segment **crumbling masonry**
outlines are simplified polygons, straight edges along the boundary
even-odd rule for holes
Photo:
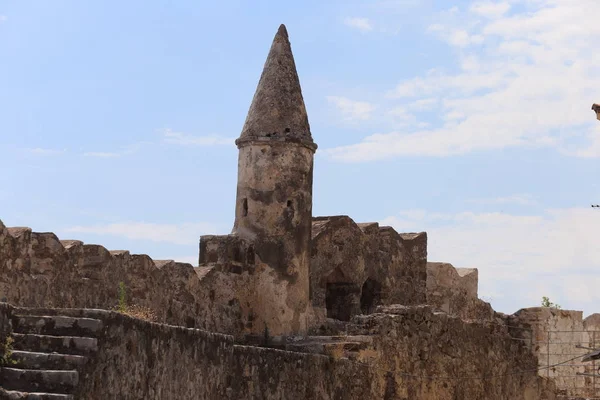
[[[313,140],[286,28],[282,25],[276,34],[240,137],[236,141],[239,152],[235,223],[230,236],[201,236],[199,266],[151,258],[71,240],[59,240],[53,233],[36,233],[27,228],[6,228],[0,221],[0,297],[10,304],[0,304],[0,341],[5,344],[13,338],[12,350],[2,346],[4,365],[0,373],[0,398],[13,399],[278,399],[527,400],[555,399],[555,384],[540,373],[536,351],[514,327],[531,327],[530,321],[495,313],[489,304],[477,299],[477,270],[457,270],[449,264],[427,262],[427,237],[425,233],[400,233],[376,223],[357,223],[347,216],[312,217],[313,156],[318,147]],[[152,311],[161,323],[144,322],[115,312],[120,281],[124,283],[129,301]]]

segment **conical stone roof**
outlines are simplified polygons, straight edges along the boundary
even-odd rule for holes
[[[293,141],[303,143],[312,147],[317,148],[312,139],[306,110],[286,27],[282,24],[275,36],[269,53],[240,137],[236,142],[238,146],[249,141],[260,140]]]

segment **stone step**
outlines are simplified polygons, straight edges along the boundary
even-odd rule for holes
[[[8,391],[0,388],[0,400],[74,400],[74,396],[70,394],[64,394],[42,393],[31,393],[16,391]]]
[[[71,370],[79,368],[83,366],[88,359],[84,356],[68,354],[48,353],[42,353],[16,350],[12,352],[12,359],[15,363],[10,367],[29,369],[65,370]]]
[[[69,394],[73,392],[78,383],[79,375],[77,371],[32,370],[3,367],[0,372],[0,380],[4,389],[31,392],[47,392],[54,393]]]
[[[362,341],[325,341],[321,342],[317,341],[309,341],[305,342],[290,343],[286,345],[286,350],[300,352],[318,354],[327,354],[340,353],[347,354],[351,352],[357,352],[365,349],[369,347],[369,343]]]
[[[46,316],[24,315],[18,315],[13,317],[13,331],[20,333],[34,333],[47,335],[62,336],[96,337],[102,332],[103,324],[101,320],[89,318],[81,318],[62,316]]]
[[[326,336],[309,336],[296,341],[302,343],[314,342],[323,343],[328,343],[351,342],[359,342],[370,343],[374,340],[372,336],[364,335],[330,335]]]
[[[101,319],[109,317],[114,312],[101,309],[73,309],[65,308],[67,309],[44,308],[29,308],[15,307],[13,315],[26,316],[65,316],[77,318],[84,318]]]
[[[12,336],[14,340],[13,347],[16,350],[36,352],[82,355],[87,355],[93,352],[97,351],[97,338],[66,336],[58,336],[31,334],[13,333]]]

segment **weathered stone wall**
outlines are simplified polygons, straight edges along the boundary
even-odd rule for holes
[[[303,332],[309,321],[306,310],[301,312],[303,305],[291,301],[288,295],[298,288],[293,281],[282,279],[273,271],[272,266],[266,264],[256,251],[258,242],[243,239],[235,235],[225,235],[221,236],[202,236],[200,242],[200,255],[198,272],[202,279],[202,283],[205,290],[203,302],[208,305],[205,309],[209,318],[218,318],[222,312],[230,315],[218,324],[224,327],[218,331],[233,334],[263,334],[267,332],[272,335],[279,335]],[[217,308],[221,308],[218,315],[212,311]],[[307,288],[305,297],[309,297]],[[227,319],[234,324],[227,324]],[[209,330],[212,325],[205,325]],[[293,306],[298,304],[298,310]]]
[[[399,234],[390,227],[381,227],[376,223],[357,224],[347,216],[332,216],[313,218],[311,266],[311,299],[318,320],[322,320],[326,317],[347,320],[354,315],[371,312],[378,304],[425,304],[425,293],[427,238],[425,233],[415,234]]]
[[[434,312],[428,307],[410,307],[394,306],[377,310],[388,312],[355,317],[353,334],[372,335],[374,345],[361,351],[357,360],[339,359],[316,354],[288,352],[274,349],[234,345],[233,337],[198,330],[146,322],[116,313],[98,310],[46,310],[42,313],[103,319],[104,331],[99,337],[98,351],[82,372],[77,395],[88,400],[112,398],[162,400],[183,399],[346,400],[451,400],[459,399],[512,400],[554,400],[552,383],[536,374],[537,361],[521,342],[512,340],[505,326],[488,323],[466,323],[458,318]]]
[[[466,322],[460,318],[433,311],[430,306],[407,307],[403,306],[383,306],[377,310],[385,312],[356,317],[352,320],[359,325],[353,333],[374,335],[373,348],[365,350],[365,358],[370,357],[375,367],[394,372],[393,379],[387,381],[387,390],[397,399],[451,400],[456,399],[508,399],[515,400],[554,399],[553,383],[537,375],[537,359],[522,341],[514,339],[505,325],[484,321]]]
[[[235,346],[233,355],[234,361],[234,368],[232,372],[232,390],[229,399],[302,400],[341,400],[394,399],[385,395],[385,388],[381,383],[380,372],[367,366],[344,359],[337,360],[321,355],[298,353],[265,348]]]
[[[369,265],[369,275],[380,282],[384,282],[383,287],[384,291],[383,304],[398,304],[413,305],[424,304],[426,300],[426,274],[427,252],[427,236],[426,232],[414,233],[398,233],[392,227],[384,226],[379,228],[378,238],[379,242],[378,251],[380,262]],[[365,231],[369,230],[369,226],[362,226]]]
[[[593,388],[593,380],[588,376],[577,374],[597,374],[596,367],[591,363],[582,363],[581,358],[576,357],[586,355],[590,350],[585,348],[597,348],[600,341],[600,332],[596,338],[595,327],[591,318],[588,324],[589,330],[584,325],[581,311],[567,310],[545,307],[535,307],[520,310],[511,316],[507,316],[507,325],[526,328],[520,331],[525,342],[529,342],[534,353],[538,358],[540,367],[554,366],[554,367],[541,369],[539,375],[553,379],[561,394],[572,396],[594,396],[598,393]],[[581,348],[576,346],[585,346]]]
[[[195,268],[188,264],[174,262],[170,260],[153,260],[145,255],[133,255],[126,251],[110,251],[102,246],[84,244],[80,241],[70,240],[60,240],[52,233],[36,233],[27,228],[6,228],[0,221],[0,298],[17,305],[32,307],[77,307],[111,309],[117,305],[119,296],[119,282],[125,282],[128,303],[149,308],[155,313],[159,321],[189,327],[194,327],[240,336],[247,333],[263,332],[270,316],[274,321],[291,321],[294,317],[291,303],[276,307],[270,300],[274,298],[285,298],[289,282],[275,278],[257,259],[256,264],[237,263],[233,256],[227,264],[214,263],[202,268]],[[282,334],[279,330],[270,330],[270,334]],[[257,300],[256,291],[264,295]]]
[[[145,322],[112,312],[82,311],[70,310],[80,316],[102,318],[106,328],[99,341],[99,350],[82,375],[77,395],[89,400],[115,398],[126,400],[131,399],[163,400],[206,399],[254,399],[277,400],[309,399],[322,400],[347,399],[351,400],[382,399],[375,375],[368,367],[342,360],[337,361],[324,356],[289,352],[272,349],[234,345],[233,337],[199,330]]]
[[[99,338],[99,350],[90,361],[81,377],[77,395],[88,400],[103,399],[208,399],[225,398],[227,379],[230,373],[233,338],[229,336],[209,333],[201,330],[151,323],[135,319],[113,312],[107,312],[102,314],[83,315],[103,318],[105,326],[104,334]]]
[[[133,255],[126,251],[110,251],[100,245],[89,245],[73,240],[60,240],[52,233],[36,233],[27,228],[6,228],[0,221],[0,298],[18,306],[39,307],[58,307],[111,309],[117,305],[119,296],[119,282],[125,282],[127,302],[149,308],[155,313],[159,321],[189,327],[199,327],[215,331],[235,333],[241,331],[239,308],[232,293],[236,290],[236,285],[232,285],[230,276],[239,276],[240,287],[248,274],[235,274],[220,266],[200,270],[188,264],[169,261],[156,261],[145,255]],[[221,297],[217,298],[211,290],[219,287],[225,288],[220,293]]]
[[[466,323],[460,319],[434,313],[427,307],[393,307],[384,310],[391,313],[356,317],[358,334],[373,334],[373,347],[362,351],[357,360],[337,359],[315,354],[296,353],[272,349],[234,345],[232,337],[207,333],[203,331],[149,323],[113,313],[90,315],[104,320],[106,328],[99,345],[99,352],[81,379],[80,393],[89,400],[110,398],[135,399],[251,399],[280,400],[306,399],[323,400],[345,399],[354,400],[426,400],[482,399],[489,400],[553,400],[552,384],[536,374],[537,361],[521,342],[512,340],[505,327],[487,323]]]
[[[352,315],[361,314],[361,306],[360,302],[362,285],[367,278],[366,264],[376,262],[374,256],[377,250],[366,240],[367,238],[356,224],[347,216],[313,218],[312,243],[310,269],[311,281],[310,294],[313,307],[321,320],[327,317],[345,320],[349,320]]]
[[[162,322],[241,336],[248,333],[261,334],[267,329],[270,335],[290,333],[273,327],[284,327],[296,321],[302,326],[323,321],[326,315],[327,283],[350,283],[354,286],[351,303],[341,303],[340,308],[352,309],[352,315],[362,312],[361,306],[373,307],[379,304],[423,304],[425,298],[426,234],[400,235],[391,229],[373,224],[356,225],[348,216],[322,219],[320,228],[317,219],[311,261],[311,290],[317,317],[295,315],[295,304],[287,296],[291,281],[276,277],[256,253],[252,243],[234,235],[202,237],[200,257],[201,267],[195,268],[188,264],[164,260],[153,260],[145,255],[133,255],[126,251],[110,251],[102,246],[87,244],[74,240],[60,240],[52,233],[37,233],[28,228],[6,228],[0,221],[0,298],[19,306],[42,307],[78,307],[110,309],[117,306],[119,282],[125,282],[128,303],[150,308]],[[282,302],[272,302],[276,297]]]
[[[478,270],[471,268],[454,268],[450,263],[427,262],[427,304],[431,305],[438,309],[450,314],[456,315],[464,319],[490,319],[494,318],[494,312],[490,304],[479,299],[478,296]]]
[[[599,313],[595,313],[590,315],[583,320],[583,325],[585,330],[590,331],[599,331],[600,333],[600,315]],[[600,334],[598,337],[598,341],[600,341]]]
[[[4,358],[6,352],[10,350],[6,348],[8,344],[7,339],[12,331],[11,317],[13,308],[9,304],[0,302],[0,360]]]

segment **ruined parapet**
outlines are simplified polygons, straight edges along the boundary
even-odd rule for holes
[[[374,256],[365,250],[366,237],[352,219],[347,216],[332,216],[313,218],[312,252],[310,269],[311,275],[311,301],[317,316],[321,320],[325,317],[348,321],[353,315],[361,314],[361,289],[367,278],[366,263],[372,261],[369,256]]]
[[[600,105],[595,103],[592,106],[592,110],[596,113],[598,121],[599,119],[600,121]]]
[[[111,251],[100,245],[86,244],[77,240],[60,240],[54,233],[37,233],[28,228],[7,228],[0,222],[0,299],[19,306],[36,307],[76,307],[113,309],[119,302],[119,292],[120,282],[124,284],[126,300],[129,305],[136,305],[151,310],[159,321],[190,327],[207,327],[217,331],[223,323],[209,314],[212,310],[205,310],[209,293],[202,280],[190,264],[171,261],[155,261],[146,255],[135,255],[123,250]]]
[[[597,331],[600,333],[600,315],[599,313],[595,313],[590,315],[583,320],[583,326],[585,330],[590,331]],[[600,342],[600,334],[598,335],[598,339]]]
[[[426,280],[427,274],[426,270],[427,258],[427,236],[426,232],[414,233],[399,233],[390,226],[379,227],[378,239],[379,243],[378,253],[379,261],[375,270],[371,269],[368,274],[377,280],[381,280],[383,285],[383,296],[385,304],[402,304],[411,305],[424,304],[426,300]]]
[[[432,305],[438,309],[447,313],[459,316],[465,319],[492,319],[494,316],[494,312],[491,306],[478,298],[478,270],[474,268],[455,268],[450,263],[431,262],[427,262],[427,304]]]
[[[524,342],[514,338],[506,325],[495,321],[465,321],[461,318],[437,311],[430,305],[416,306],[389,305],[376,307],[376,313],[354,317],[347,335],[368,335],[371,339],[371,346],[358,355],[358,359],[370,357],[372,363],[382,370],[395,371],[395,398],[406,399],[504,399],[539,400],[554,399],[554,383],[537,374],[537,359]]]
[[[200,239],[199,265],[225,264],[228,263],[240,267],[251,266],[255,266],[255,257],[254,246],[247,241],[235,235],[204,235]]]
[[[579,397],[593,396],[595,392],[593,381],[587,378],[592,375],[597,373],[591,364],[587,365],[581,362],[581,357],[598,345],[594,343],[594,332],[586,330],[582,316],[582,311],[560,309],[548,307],[534,307],[520,310],[507,318],[508,325],[530,330],[531,334],[528,340],[534,353],[538,358],[540,370],[539,375],[553,379],[561,395]],[[596,342],[600,340],[600,333]]]
[[[399,234],[391,227],[380,227],[378,223],[363,223],[357,224],[348,216],[313,217],[311,261],[311,300],[318,321],[326,317],[348,321],[353,315],[372,313],[377,305],[386,304],[425,304],[425,269],[427,250],[427,238],[425,233],[411,234]]]

